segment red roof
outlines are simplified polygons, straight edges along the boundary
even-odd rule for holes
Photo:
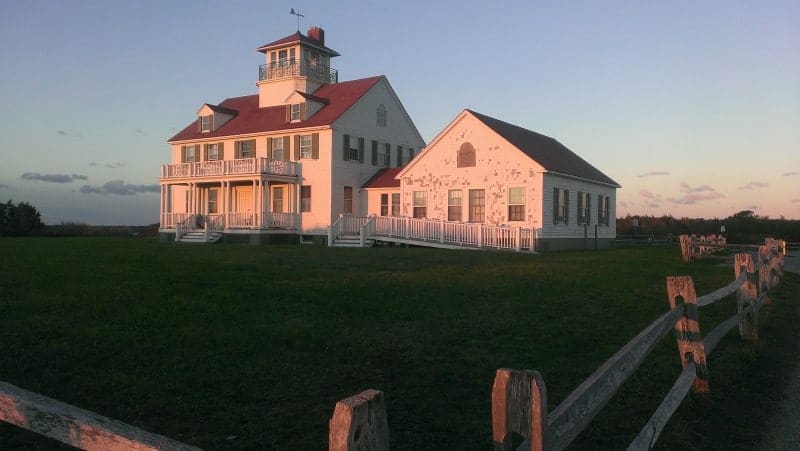
[[[361,188],[365,189],[368,188],[400,188],[400,180],[395,178],[403,168],[401,167],[395,167],[393,168],[382,168],[365,183]]]
[[[192,121],[188,126],[167,141],[170,142],[219,137],[293,129],[327,125],[331,125],[380,80],[385,76],[377,76],[332,84],[325,84],[312,94],[328,103],[305,121],[286,123],[286,106],[282,105],[259,108],[259,95],[253,95],[226,99],[218,106],[226,109],[236,111],[236,116],[212,132],[200,132],[197,128],[196,121]]]
[[[270,50],[288,46],[292,44],[301,43],[314,47],[327,53],[331,56],[341,56],[338,52],[325,46],[318,41],[310,38],[304,35],[298,31],[298,32],[261,46],[256,49],[257,51],[265,54]]]

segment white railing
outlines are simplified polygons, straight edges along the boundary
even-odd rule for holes
[[[290,176],[295,176],[299,174],[300,163],[291,161],[271,160],[263,157],[259,158],[248,158],[190,163],[168,164],[162,165],[162,178],[177,178],[234,175],[251,174],[270,174]]]
[[[176,224],[176,229],[175,242],[179,241],[187,232],[196,228],[197,219],[197,215],[190,215],[182,221]]]
[[[333,246],[336,238],[338,237],[341,232],[341,227],[344,216],[341,213],[335,222],[329,227],[328,232],[328,246]]]
[[[260,228],[279,229],[297,229],[299,215],[292,213],[266,212],[261,214]]]
[[[225,224],[228,229],[249,229],[256,228],[256,214],[249,212],[230,212],[226,214]]]
[[[204,216],[204,229],[205,241],[208,242],[210,236],[224,229],[224,215],[220,214],[212,214]]]
[[[192,215],[188,213],[162,213],[161,216],[160,228],[164,229],[167,228],[173,228],[179,223],[183,221]]]
[[[411,241],[434,242],[467,247],[515,250],[535,250],[537,243],[537,231],[533,229],[524,229],[517,227],[451,222],[439,220],[379,216],[373,218],[366,229],[369,233],[368,237],[383,237],[394,238]],[[363,224],[367,224],[367,218],[352,218],[364,220]]]

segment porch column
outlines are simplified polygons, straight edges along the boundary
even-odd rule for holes
[[[190,215],[193,214],[194,204],[194,187],[192,183],[188,183],[188,188],[187,190],[188,196],[186,208],[186,213]]]
[[[252,182],[252,195],[253,203],[252,207],[253,215],[253,224],[254,226],[258,224],[257,209],[257,181],[254,179]]]
[[[160,185],[160,211],[159,220],[160,226],[163,225],[165,217],[165,185],[161,184],[163,185]]]

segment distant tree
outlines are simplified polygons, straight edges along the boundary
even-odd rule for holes
[[[10,200],[4,204],[0,204],[0,236],[9,236],[28,235],[43,229],[44,225],[41,221],[41,216],[37,209],[32,205],[25,202],[21,202],[16,205]]]

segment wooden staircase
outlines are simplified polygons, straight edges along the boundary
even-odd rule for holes
[[[198,244],[214,243],[218,241],[222,236],[222,232],[212,232],[208,234],[208,239],[206,239],[206,235],[204,230],[200,229],[195,229],[187,232],[176,241],[183,243]]]
[[[371,247],[375,244],[373,239],[364,239],[364,245],[362,246],[360,236],[356,234],[346,234],[344,235],[340,235],[334,239],[333,246],[334,247]]]

